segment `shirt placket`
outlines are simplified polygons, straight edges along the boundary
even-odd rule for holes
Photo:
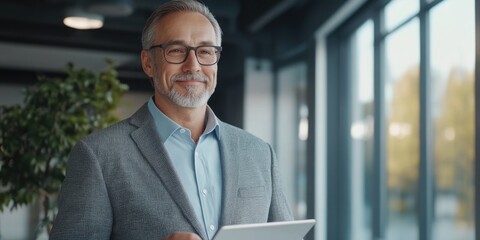
[[[213,188],[210,183],[211,181],[205,161],[207,161],[201,151],[201,144],[199,143],[195,149],[194,156],[195,168],[197,184],[197,188],[199,193],[201,207],[202,211],[203,219],[206,229],[208,237],[211,239],[215,233],[217,229],[217,223],[214,219],[215,213],[214,214],[213,197]]]

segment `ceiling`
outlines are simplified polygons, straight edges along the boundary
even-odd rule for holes
[[[13,81],[6,79],[12,76],[20,80],[23,73],[28,79],[28,73],[40,72],[61,72],[68,62],[72,62],[75,66],[95,70],[105,66],[105,59],[114,59],[117,64],[121,77],[133,79],[145,78],[140,68],[139,53],[141,49],[140,40],[141,31],[147,18],[155,8],[166,0],[116,0],[122,2],[129,2],[131,13],[124,16],[119,16],[113,12],[103,11],[105,19],[103,28],[95,30],[77,30],[62,25],[66,10],[72,7],[80,7],[87,10],[101,0],[1,0],[0,5],[0,54],[0,82]],[[259,49],[253,45],[260,42],[279,41],[286,41],[292,38],[298,38],[298,32],[301,19],[305,19],[310,22],[315,21],[317,25],[344,1],[338,0],[321,1],[311,0],[203,0],[218,20],[224,33],[222,44],[225,50],[232,49],[236,51],[222,51],[222,59],[228,63],[230,59],[236,60],[235,56],[224,59],[225,52],[248,54],[249,49]],[[315,27],[308,24],[300,24],[302,30]],[[280,38],[278,33],[283,34]]]

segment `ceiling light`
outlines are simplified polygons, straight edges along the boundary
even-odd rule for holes
[[[102,15],[86,12],[82,10],[79,8],[71,8],[66,11],[66,17],[64,18],[63,23],[67,26],[72,28],[84,30],[89,29],[98,29],[102,27],[103,27],[103,17]]]

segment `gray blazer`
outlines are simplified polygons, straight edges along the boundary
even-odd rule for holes
[[[194,232],[204,239],[208,239],[202,223],[195,213],[156,131],[153,119],[145,104],[131,117],[103,130],[94,133],[79,141],[72,151],[68,163],[66,176],[59,196],[59,210],[51,232],[51,239],[162,239],[176,231]],[[221,225],[292,220],[292,216],[283,193],[279,178],[278,163],[270,145],[248,133],[220,121],[220,142],[223,176],[223,194],[221,220]]]

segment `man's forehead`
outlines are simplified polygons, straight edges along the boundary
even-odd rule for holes
[[[163,43],[164,44],[180,44],[187,45],[189,44],[185,41],[180,39],[171,39],[173,40],[169,40]],[[205,41],[200,41],[196,43],[199,45],[215,45],[215,42],[213,41],[207,40]]]
[[[155,38],[159,40],[171,42],[173,41],[185,43],[192,40],[192,38],[199,43],[212,44],[216,43],[216,35],[212,23],[203,15],[196,12],[177,12],[166,15],[157,22],[156,27],[157,29]]]

